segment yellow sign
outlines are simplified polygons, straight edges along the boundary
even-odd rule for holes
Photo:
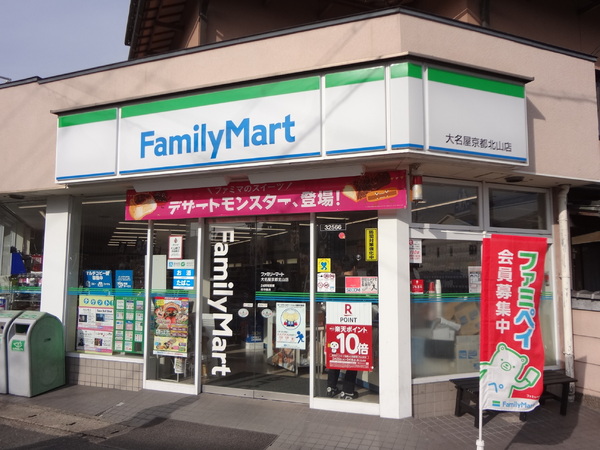
[[[331,258],[318,258],[317,261],[317,272],[322,273],[323,273],[331,272]]]
[[[377,228],[365,228],[365,249],[366,255],[365,257],[366,261],[378,261],[378,255]]]

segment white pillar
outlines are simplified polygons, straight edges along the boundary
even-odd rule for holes
[[[43,280],[41,294],[41,310],[57,317],[67,326],[67,337],[75,332],[77,305],[77,298],[69,299],[67,293],[68,287],[78,287],[79,269],[79,241],[81,226],[80,203],[76,202],[69,196],[55,196],[47,199],[43,262]],[[67,339],[66,342],[74,342],[74,339]],[[73,324],[70,331],[68,324]]]
[[[379,265],[379,352],[380,378],[380,416],[388,418],[403,418],[412,416],[411,336],[410,327],[410,291],[408,247],[409,237],[409,210],[379,211],[378,240],[380,258]]]

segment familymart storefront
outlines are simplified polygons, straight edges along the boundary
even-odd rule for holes
[[[524,80],[452,69],[424,61],[395,61],[385,64],[120,105],[58,115],[57,182],[70,185],[131,183],[132,189],[117,196],[85,199],[70,217],[82,227],[81,249],[92,239],[99,204],[118,212],[113,236],[130,232],[130,240],[114,241],[118,249],[93,256],[81,251],[67,295],[68,315],[78,319],[66,324],[73,339],[73,359],[135,362],[143,369],[139,387],[191,393],[210,392],[307,402],[313,407],[393,417],[412,416],[413,382],[440,381],[477,370],[477,281],[482,236],[494,232],[550,234],[550,193],[539,189],[511,189],[471,181],[428,178],[417,172],[419,158],[448,158],[515,166],[528,165]],[[548,340],[554,350],[554,314],[550,297]],[[341,389],[355,401],[341,402]],[[462,348],[471,361],[459,363]]]

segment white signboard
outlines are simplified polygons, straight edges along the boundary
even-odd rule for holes
[[[325,112],[324,130],[325,138],[325,150],[328,155],[378,150],[386,150],[385,92],[384,67],[377,67],[326,75]]]
[[[191,259],[180,259],[176,260],[168,260],[167,263],[167,269],[194,269],[195,267],[195,260]]]
[[[409,263],[414,264],[422,264],[422,240],[418,239],[409,239]]]
[[[524,82],[454,71],[411,62],[410,61],[256,85],[123,106],[118,108],[60,116],[58,120],[56,178],[60,183],[101,178],[106,179],[158,173],[188,172],[205,168],[255,164],[261,162],[300,159],[338,159],[350,154],[365,152],[382,153],[403,150],[431,153],[444,157],[485,160],[514,165],[528,164],[526,103]]]
[[[252,95],[256,89],[251,87],[215,94],[206,94],[164,102],[124,107],[120,127],[119,173],[126,174],[162,170],[185,169],[227,164],[234,164],[306,157],[320,155],[320,96],[318,88],[318,78],[314,77],[307,83],[316,89],[293,92],[294,88],[302,89],[306,83],[304,79],[291,81],[285,87],[291,92],[272,95],[280,84],[264,85],[261,97],[244,98]],[[239,101],[231,102],[237,92]],[[198,106],[188,107],[189,103]]]
[[[181,259],[183,256],[183,235],[169,235],[169,259]]]
[[[515,163],[527,163],[527,145],[525,92],[524,86],[484,79],[468,75],[430,68],[428,84],[429,150],[444,152],[458,156],[481,159],[490,159]]]
[[[110,176],[116,175],[117,139],[117,109],[109,109],[59,118],[57,134],[57,153],[56,176],[57,181],[75,178],[90,178]]]

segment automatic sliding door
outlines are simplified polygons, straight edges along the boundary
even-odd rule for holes
[[[295,216],[290,217],[249,218],[244,221],[216,221],[208,225],[208,235],[210,239],[210,253],[206,255],[205,278],[207,286],[203,308],[203,383],[209,391],[213,388],[230,388],[257,397],[268,396],[272,393],[309,395],[308,356],[309,304],[309,218]]]

